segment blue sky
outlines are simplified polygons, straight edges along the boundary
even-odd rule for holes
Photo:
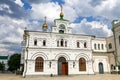
[[[94,35],[98,37],[107,37],[112,36],[112,32],[111,30],[112,26],[111,24],[112,20],[114,20],[119,19],[120,9],[119,11],[120,0],[0,0],[0,31],[1,29],[0,36],[0,55],[5,55],[12,54],[18,52],[19,54],[21,50],[20,45],[22,38],[23,32],[25,27],[27,27],[28,30],[37,30],[41,31],[41,27],[43,23],[45,15],[46,17],[47,15],[47,24],[49,25],[49,29],[53,24],[54,19],[59,18],[60,10],[60,5],[64,6],[63,7],[64,18],[70,21],[70,27],[74,28],[73,29],[73,33],[75,34]]]

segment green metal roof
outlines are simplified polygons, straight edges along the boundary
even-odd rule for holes
[[[3,60],[8,59],[8,56],[0,56],[0,59]]]
[[[120,21],[118,20],[113,20],[113,22]]]
[[[62,18],[58,18],[60,19],[56,19],[54,20],[59,20],[68,21],[70,21]]]

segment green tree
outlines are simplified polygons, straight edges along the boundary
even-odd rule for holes
[[[4,62],[0,62],[0,71],[4,72],[5,70],[5,66]]]
[[[16,70],[20,68],[20,59],[21,55],[19,54],[15,54],[11,55],[11,56],[8,62],[8,66],[9,66],[8,70],[12,71],[10,72],[15,72]]]

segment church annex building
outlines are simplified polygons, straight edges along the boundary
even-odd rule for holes
[[[28,76],[41,75],[70,75],[89,74],[100,74],[109,73],[112,71],[116,70],[115,67],[119,62],[119,57],[115,57],[120,55],[120,22],[118,21],[113,21],[114,33],[114,35],[106,38],[101,38],[89,35],[72,34],[72,29],[69,25],[69,20],[64,19],[64,15],[61,10],[60,14],[60,18],[54,20],[54,26],[51,27],[51,32],[47,32],[48,26],[46,22],[46,18],[42,27],[43,31],[33,31],[25,29],[24,31],[22,45],[21,63],[23,71],[23,75],[24,77]]]

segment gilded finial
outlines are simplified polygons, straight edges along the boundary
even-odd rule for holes
[[[62,5],[60,5],[61,9],[60,18],[63,19],[64,14],[62,12],[63,8]]]
[[[25,27],[24,33],[23,36],[24,41],[27,37],[27,31],[26,33],[27,27]]]
[[[44,19],[44,23],[42,27],[44,30],[48,28],[46,27],[48,27],[46,23],[46,19],[47,17],[45,15]]]

